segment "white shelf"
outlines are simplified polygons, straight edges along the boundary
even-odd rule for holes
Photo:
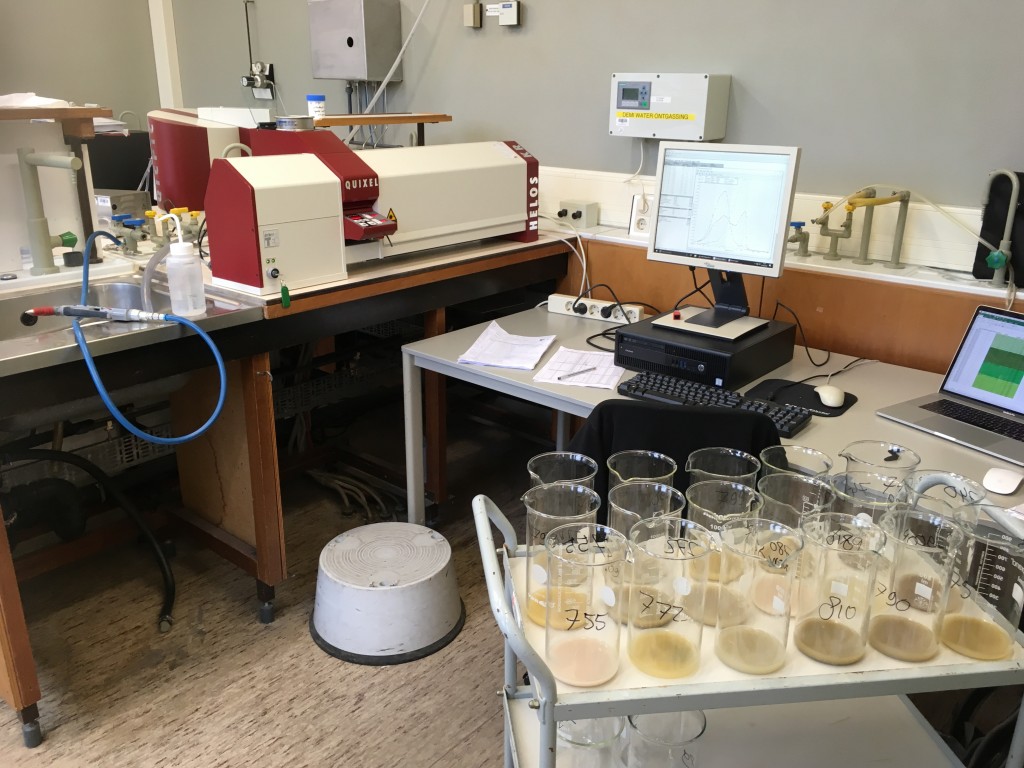
[[[781,671],[760,677],[737,672],[720,661],[714,653],[715,628],[704,626],[699,670],[688,678],[667,681],[644,674],[631,665],[623,635],[618,674],[602,686],[580,689],[557,681],[557,698],[553,706],[554,720],[582,719],[639,713],[702,709],[708,715],[707,752],[715,756],[712,762],[701,761],[701,767],[748,765],[759,755],[780,755],[791,765],[839,768],[868,765],[932,768],[945,765],[962,766],[903,694],[1024,683],[1024,646],[1019,632],[1012,659],[985,663],[962,656],[944,647],[930,662],[912,664],[892,659],[869,647],[862,661],[842,668],[823,664],[801,654],[790,639],[787,661]],[[506,701],[506,732],[512,740],[515,765],[537,766],[540,747],[538,712],[528,705],[537,694],[528,687],[519,687],[515,697]],[[513,558],[504,551],[504,569],[512,578],[519,606],[524,604],[525,550],[521,547]],[[544,629],[526,620],[522,629],[529,644],[543,656]]]
[[[504,547],[496,557],[490,523],[496,525],[508,541],[514,540],[510,524],[488,498],[478,496],[473,503],[485,576],[493,612],[506,641],[505,690],[506,747],[515,766],[552,766],[553,754],[541,751],[556,742],[555,723],[563,720],[701,709],[708,715],[707,749],[719,755],[701,768],[783,762],[794,767],[888,765],[904,768],[962,765],[905,698],[906,693],[1024,684],[1024,636],[1019,631],[1012,658],[994,662],[975,661],[943,647],[931,662],[911,664],[894,660],[869,648],[860,663],[843,667],[825,665],[804,656],[791,644],[785,666],[773,675],[755,676],[736,672],[718,660],[714,653],[715,629],[704,627],[699,670],[688,678],[667,681],[641,673],[632,666],[622,642],[619,671],[606,685],[590,688],[574,688],[554,680],[543,659],[544,629],[527,620],[522,627],[514,617],[516,604],[524,605],[525,549],[520,546],[513,555]],[[1023,768],[1024,723],[1018,721],[1007,765]],[[528,668],[533,687],[516,683],[515,656]],[[508,587],[516,598],[509,606]],[[535,689],[540,685],[547,693],[543,696]]]
[[[698,756],[700,768],[733,768],[747,766],[783,764],[795,768],[826,766],[830,768],[861,768],[865,766],[903,768],[939,768],[946,766],[962,768],[962,764],[920,717],[911,703],[901,696],[878,697],[706,710],[707,728],[700,740]],[[536,710],[530,709],[526,699],[507,701],[505,726],[511,734],[515,764],[524,768],[536,767],[540,748]]]
[[[1012,659],[990,662],[972,660],[943,647],[933,660],[923,663],[909,663],[890,658],[869,647],[861,662],[844,667],[830,666],[808,658],[798,651],[790,638],[787,661],[781,670],[771,675],[755,676],[735,671],[720,661],[714,653],[715,627],[704,627],[699,670],[691,676],[675,681],[655,678],[637,670],[628,657],[624,635],[621,642],[619,671],[608,683],[592,688],[577,688],[558,682],[558,699],[555,705],[556,718],[560,720],[647,711],[714,708],[815,701],[1024,683],[1024,649],[1018,640]],[[512,575],[519,604],[523,605],[525,557],[513,557],[506,560]],[[525,620],[524,632],[531,645],[543,655],[545,629]]]

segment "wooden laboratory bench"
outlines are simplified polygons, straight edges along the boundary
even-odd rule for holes
[[[287,576],[270,358],[275,350],[414,315],[424,314],[427,336],[445,332],[445,307],[564,276],[569,249],[557,239],[542,236],[537,242],[523,243],[496,239],[355,266],[348,279],[321,290],[294,293],[290,307],[282,306],[279,299],[264,306],[263,319],[210,331],[228,364],[228,395],[220,418],[205,435],[176,449],[184,509],[176,512],[178,522],[203,542],[256,578],[261,620],[272,621],[274,590]],[[190,433],[207,418],[218,387],[216,370],[209,367],[209,351],[196,336],[183,334],[177,339],[96,357],[101,376],[110,389],[190,371],[185,385],[171,397],[173,434]],[[0,697],[18,713],[26,745],[34,746],[42,738],[37,704],[41,695],[13,559],[5,529],[0,524]],[[6,397],[24,399],[28,410],[45,406],[47,397],[61,403],[67,392],[93,392],[93,386],[81,360],[1,379]],[[432,489],[437,498],[444,497],[444,390],[439,379],[425,381],[426,415]]]
[[[94,137],[93,117],[112,117],[112,112],[110,108],[100,107],[2,107],[0,111],[0,120],[26,120],[49,119],[55,120],[61,123],[65,137],[74,137],[78,139]]]

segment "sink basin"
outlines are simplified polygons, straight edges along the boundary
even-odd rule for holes
[[[80,359],[81,355],[72,330],[72,317],[35,317],[23,315],[32,307],[80,304],[81,285],[46,286],[0,294],[0,377]],[[114,322],[99,318],[81,318],[82,328],[92,355],[96,356],[175,339],[192,332],[173,323],[157,322]],[[206,315],[195,320],[198,325],[208,332],[263,319],[262,305],[245,297],[228,295],[207,285]],[[94,306],[142,309],[141,275],[129,275],[91,281],[87,304]],[[170,302],[166,282],[155,278],[152,287],[153,310],[159,312],[170,312]]]
[[[0,341],[36,335],[42,333],[71,328],[72,318],[63,316],[34,318],[23,315],[26,310],[34,307],[80,304],[81,287],[77,285],[67,285],[21,294],[12,294],[0,298]],[[107,281],[98,281],[90,285],[87,304],[94,306],[142,309],[141,279],[128,277]],[[166,292],[166,286],[155,284],[152,291],[154,311],[163,312],[170,311],[169,297]],[[95,318],[82,318],[82,325],[106,321]]]

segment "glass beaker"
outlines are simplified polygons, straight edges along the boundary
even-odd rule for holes
[[[637,481],[651,481],[672,485],[677,467],[675,460],[668,456],[659,452],[644,450],[628,450],[615,453],[607,459],[608,477],[608,487],[611,488],[622,483]]]
[[[557,482],[569,482],[593,488],[598,468],[597,462],[591,458],[582,454],[562,451],[544,453],[533,457],[526,463],[532,486]]]
[[[764,476],[757,482],[757,490],[762,495],[764,504],[760,516],[795,528],[799,527],[801,519],[807,515],[831,511],[835,503],[836,495],[831,486],[822,479],[805,475],[786,473],[776,473]]]
[[[869,623],[878,570],[887,537],[879,526],[864,518],[835,512],[825,512],[804,517],[801,526],[805,541],[800,564],[800,582],[794,643],[801,653],[822,663],[833,665],[850,665],[862,659],[867,647]]]
[[[717,480],[709,480],[690,485],[686,492],[689,519],[703,526],[713,533],[717,544],[719,532],[731,521],[738,519],[749,519],[759,517],[764,503],[760,494],[752,488],[739,483]],[[720,585],[726,585],[738,578],[739,574],[735,567],[731,570],[723,568],[720,551],[716,548],[704,561],[695,566],[706,570],[707,587],[702,611],[696,613],[706,625],[715,625],[719,610],[730,614],[740,609],[730,600],[732,592],[720,590]]]
[[[898,498],[913,504],[922,497],[943,501],[955,509],[967,505],[977,504],[986,498],[987,492],[983,485],[971,479],[959,474],[942,470],[925,470],[910,471],[903,480]]]
[[[958,653],[980,660],[996,660],[1006,658],[1012,654],[1024,604],[1024,542],[983,519],[975,525],[964,525],[966,558],[960,569],[960,583],[953,583],[939,637],[943,643]],[[987,505],[976,505],[984,517]]]
[[[738,483],[754,488],[756,483],[757,475],[761,468],[761,463],[755,456],[743,451],[721,447],[710,447],[696,450],[689,454],[685,467],[690,484],[712,480],[724,480]]]
[[[762,466],[762,476],[784,472],[817,477],[828,475],[834,464],[832,458],[819,450],[807,447],[795,445],[777,445],[766,448],[760,452],[759,456]]]
[[[846,472],[867,471],[895,477],[902,481],[908,474],[919,466],[921,460],[919,455],[910,449],[900,445],[884,441],[858,441],[849,444],[839,452],[839,456],[846,458]]]
[[[738,517],[758,517],[763,507],[763,498],[753,487],[734,482],[721,480],[708,480],[689,485],[685,493],[689,518],[714,532],[720,530],[728,520]]]
[[[702,710],[680,712],[650,713],[629,716],[629,734],[626,764],[627,768],[665,768],[669,766],[678,766],[682,768],[697,768],[700,755],[700,737],[705,733],[707,722]]]
[[[545,548],[549,565],[546,588],[545,653],[552,675],[564,683],[579,687],[594,687],[610,680],[618,672],[620,643],[620,624],[610,613],[618,600],[609,584],[621,579],[627,556],[627,540],[622,534],[607,527],[590,523],[571,523],[554,528],[545,538]]]
[[[882,516],[880,526],[886,534],[885,554],[887,573],[880,571],[876,578],[876,587],[869,627],[868,639],[872,647],[890,657],[911,662],[927,661],[938,652],[940,632],[956,555],[963,542],[964,534],[959,524],[949,518],[910,508],[904,502],[898,502]]]
[[[681,518],[686,502],[685,497],[682,492],[667,484],[644,481],[621,483],[608,491],[608,525],[628,537],[633,525],[642,520],[662,516]],[[628,593],[633,564],[628,562],[621,582],[611,584],[616,596]],[[628,601],[624,599],[617,602],[613,608],[613,616],[620,621],[626,621],[625,607]]]
[[[864,471],[856,471],[835,474],[829,477],[829,483],[836,494],[833,511],[856,516],[862,514],[866,515],[874,522],[879,522],[882,515],[898,500],[902,485],[902,479],[891,475]]]
[[[619,757],[626,720],[623,716],[580,720],[558,721],[557,728],[556,765],[560,768],[621,768]]]
[[[748,674],[768,674],[781,668],[785,662],[795,573],[803,546],[803,534],[793,528],[766,519],[740,520],[728,522],[721,532],[722,571],[737,571],[740,575],[730,584],[720,584],[719,606],[715,650],[717,657],[729,667]],[[731,611],[722,610],[727,603],[739,609]],[[724,598],[727,591],[732,595],[728,601]]]
[[[608,525],[627,536],[633,524],[641,520],[664,515],[675,517],[681,517],[686,504],[686,499],[682,492],[667,484],[647,481],[640,481],[620,484],[610,489],[607,494],[608,510]]]
[[[709,530],[692,521],[666,517],[656,517],[636,523],[631,530],[629,540],[631,559],[628,634],[628,654],[635,667],[646,674],[661,678],[681,678],[694,673],[699,666],[707,569],[703,563],[717,547]]]
[[[565,483],[555,483],[531,487],[521,498],[527,509],[526,522],[526,569],[525,588],[527,617],[536,624],[544,626],[546,619],[546,586],[549,580],[549,565],[544,543],[546,535],[558,526],[569,523],[595,523],[597,511],[600,505],[600,498],[596,492],[582,485]],[[563,582],[572,577],[570,573],[561,575]]]

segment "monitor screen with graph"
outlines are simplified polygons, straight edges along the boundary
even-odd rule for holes
[[[750,314],[741,274],[778,277],[782,271],[800,153],[799,148],[791,147],[716,144],[664,141],[660,146],[656,175],[657,192],[647,258],[707,269],[714,294],[714,308],[686,317],[687,330],[715,329]]]

